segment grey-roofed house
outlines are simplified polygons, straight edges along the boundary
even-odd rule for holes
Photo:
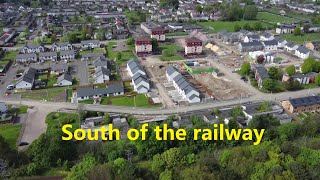
[[[282,107],[291,113],[299,113],[307,111],[309,112],[312,111],[319,111],[320,109],[320,96],[316,95],[318,96],[311,96],[299,98],[291,99],[282,102]]]
[[[81,46],[82,50],[85,50],[95,48],[100,48],[101,46],[101,42],[97,40],[84,40],[86,41],[81,41]]]
[[[124,89],[123,84],[119,83],[121,84],[114,84],[107,86],[109,87],[103,88],[88,87],[84,88],[77,88],[76,92],[73,95],[73,97],[79,101],[83,100],[99,98],[103,97],[116,96],[123,95],[124,93]]]
[[[225,31],[220,31],[218,34],[218,38],[219,38],[224,42],[233,43],[239,41],[240,39],[238,34],[229,32],[224,30]]]
[[[295,51],[299,46],[291,42],[287,42],[285,46],[283,47],[288,51]]]
[[[139,73],[143,75],[147,75],[146,74],[143,68],[138,60],[132,58],[132,59],[129,60],[127,64],[127,67],[128,73],[131,77],[135,75],[137,73]]]
[[[275,40],[276,40],[278,44],[278,48],[284,48],[287,43],[287,41],[286,40],[276,36],[274,39]]]
[[[108,68],[108,67],[110,63],[110,59],[105,58],[104,56],[99,56],[101,57],[97,57],[93,62],[93,64],[97,69],[97,67],[101,67]]]
[[[67,63],[62,64],[62,63],[57,64],[53,63],[50,65],[50,71],[51,69],[50,73],[53,74],[60,74],[68,72],[68,70],[69,68]]]
[[[37,55],[34,53],[30,54],[18,54],[16,57],[16,63],[33,63],[37,62]]]
[[[53,61],[57,61],[57,53],[55,52],[41,52],[43,53],[39,53],[39,60],[40,62],[44,62],[49,60]]]
[[[43,45],[39,44],[36,45],[32,44],[28,44],[26,45],[22,48],[21,52],[25,54],[30,53],[38,53],[43,52],[45,51],[45,47]]]
[[[88,53],[80,55],[82,56],[82,59],[80,60],[88,60],[97,58],[102,57],[104,57],[103,53]]]
[[[56,42],[52,44],[52,51],[66,51],[73,50],[73,47],[71,43],[67,42],[62,42],[58,43],[60,42],[56,43]]]
[[[320,74],[319,73],[311,72],[306,74],[298,73],[297,73],[291,77],[292,76],[286,75],[288,74],[283,75],[282,81],[285,82],[286,82],[291,78],[293,78],[294,81],[298,81],[302,85],[315,83],[315,77]]]
[[[62,74],[62,75],[58,77],[57,81],[56,86],[71,86],[72,84],[73,79],[71,75],[67,73],[66,73]]]
[[[111,73],[110,70],[104,67],[98,67],[96,68],[95,77],[95,83],[104,83],[109,82]]]
[[[264,46],[264,50],[266,51],[270,51],[271,49],[271,51],[278,50],[278,42],[275,40],[272,40],[268,41],[264,41],[262,42]]]
[[[66,51],[64,50],[62,51],[60,51],[60,60],[62,60],[68,62],[66,61],[74,60],[75,58],[75,54],[74,50],[66,50]]]
[[[248,43],[243,42],[239,43],[239,51],[244,52],[256,51],[260,51],[264,49],[264,45],[261,42],[257,41],[253,41],[251,42],[246,42]]]
[[[274,36],[271,34],[267,32],[265,32],[260,35],[260,40],[263,41],[270,41],[274,39]]]
[[[147,93],[150,89],[150,82],[148,77],[144,69],[138,60],[134,59],[130,59],[127,64],[127,70],[130,77],[131,75],[132,79],[132,84],[133,86],[135,91],[139,93]]]
[[[15,89],[31,90],[33,86],[35,79],[36,73],[37,75],[37,70],[33,68],[29,67],[24,73],[18,80],[15,86],[17,88]]]
[[[190,103],[196,103],[201,101],[200,96],[200,94],[193,86],[177,69],[172,66],[169,66],[166,71],[166,74],[168,81],[173,83],[173,85],[178,92],[182,97],[182,98],[186,100]]]
[[[254,68],[253,69],[255,74],[255,79],[257,80],[258,84],[259,87],[262,88],[262,84],[263,80],[268,79],[269,77],[267,69],[264,66],[260,65],[256,65],[252,67]]]
[[[309,57],[310,55],[310,50],[305,47],[301,45],[301,46],[298,47],[295,51],[295,55],[302,59],[305,59]]]
[[[247,43],[248,42],[256,41],[260,41],[260,36],[256,34],[250,34],[246,35],[243,39],[243,42]]]

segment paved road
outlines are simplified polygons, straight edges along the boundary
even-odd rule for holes
[[[261,95],[256,95],[246,98],[224,101],[218,101],[207,103],[195,104],[188,106],[182,106],[179,108],[179,112],[186,112],[207,109],[232,105],[243,103],[262,101],[272,100],[273,101],[279,101],[286,100],[290,98],[294,98],[303,97],[309,95],[320,94],[320,88],[316,88],[314,89],[308,89],[299,91],[291,92],[286,92],[274,94],[266,94],[262,93]],[[177,112],[177,110],[172,108],[168,109],[158,108],[135,108],[118,106],[104,105],[98,105],[85,104],[81,105],[82,110],[97,111],[106,112],[123,113],[134,114],[151,115],[168,114],[172,114]],[[69,103],[64,103],[48,102],[28,100],[20,100],[5,98],[1,101],[11,104],[19,104],[38,107],[46,108],[54,110],[61,109],[70,109],[74,110],[78,109],[78,105]]]

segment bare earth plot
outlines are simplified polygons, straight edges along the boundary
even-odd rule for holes
[[[241,87],[237,85],[233,82],[229,80],[221,78],[216,78],[211,74],[207,73],[203,73],[201,74],[195,74],[194,76],[197,81],[201,83],[209,89],[218,100],[225,100],[234,99],[246,96],[246,92]]]

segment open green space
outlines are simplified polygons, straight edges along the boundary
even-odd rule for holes
[[[164,35],[169,36],[182,36],[190,34],[187,32],[169,32],[171,33],[167,33]]]
[[[93,104],[94,102],[94,100],[92,99],[86,99],[88,100],[83,100],[79,101],[79,103],[88,104]]]
[[[287,17],[280,15],[270,13],[266,12],[259,12],[257,15],[257,19],[260,20],[266,21],[272,23],[279,23],[277,22],[284,23],[282,22],[293,23],[298,21],[292,18]]]
[[[101,103],[101,104],[106,105],[111,104],[115,106],[120,106],[137,107],[143,107],[148,108],[155,107],[159,107],[162,105],[158,104],[154,105],[149,103],[149,97],[143,94],[136,94],[138,95],[125,96],[110,97],[102,98]],[[135,98],[133,97],[135,96]]]
[[[41,100],[52,101],[65,91],[68,88],[64,87],[53,87],[55,88],[50,88],[46,89],[36,90],[26,91],[16,92],[16,94],[21,94],[23,99]]]
[[[9,106],[8,114],[23,114],[27,113],[28,107],[29,106],[20,106],[17,108],[13,108],[13,106]]]
[[[5,55],[3,59],[15,60],[17,55],[19,52],[17,51],[7,51],[6,50]]]
[[[320,41],[320,33],[306,33],[301,36],[296,36],[293,34],[282,34],[280,35],[282,38],[297,44],[301,44],[308,41]]]
[[[48,126],[47,132],[48,131],[55,129],[61,129],[63,125],[68,124],[72,124],[73,128],[72,129],[73,131],[78,128],[79,128],[79,115],[74,113],[55,112],[49,113],[46,119],[46,122]]]
[[[8,143],[11,149],[16,149],[16,143],[17,139],[19,136],[22,126],[20,125],[14,125],[10,124],[8,125],[0,125],[0,136],[2,136]]]
[[[113,59],[115,59],[117,57],[117,53],[120,53],[121,54],[121,58],[115,62],[117,62],[117,64],[122,64],[126,62],[131,58],[136,58],[136,57],[132,52],[131,50],[125,51],[114,51],[113,48],[118,44],[115,42],[109,42],[107,46],[107,54],[108,58]]]
[[[202,22],[198,22],[198,24],[204,27],[211,29],[209,32],[214,33],[224,30],[226,30],[232,32],[234,31],[234,27],[236,23],[237,24],[242,27],[246,24],[249,23],[247,24],[253,25],[253,24],[261,21],[257,20],[252,20],[250,21],[244,20],[240,21],[232,21],[234,22],[228,21],[214,21]],[[273,27],[271,24],[261,22],[264,28],[268,28]]]
[[[163,55],[159,58],[163,61],[168,61],[181,60],[185,59],[182,56],[176,53],[174,54],[176,55],[167,56]],[[169,44],[171,45],[163,45],[159,46],[160,51],[162,52],[164,50],[169,50],[178,51],[183,49],[179,46],[174,44]]]

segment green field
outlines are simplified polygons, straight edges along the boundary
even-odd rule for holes
[[[164,35],[169,36],[182,36],[190,34],[187,32],[169,32],[171,33],[167,33]]]
[[[121,51],[115,51],[113,50],[113,46],[115,46],[118,44],[115,42],[109,42],[107,46],[107,50],[108,58],[113,59],[115,59],[118,52],[122,53],[121,54],[121,59],[119,60],[117,60],[117,64],[121,64],[126,62],[131,58],[136,58],[136,57],[132,52],[131,50],[125,51],[119,52]]]
[[[204,27],[206,27],[210,29],[209,32],[214,33],[224,30],[226,30],[232,32],[234,31],[234,27],[236,23],[237,24],[242,27],[246,24],[248,23],[252,26],[254,23],[259,22],[261,22],[257,20],[247,21],[244,20],[240,21],[236,21],[232,22],[228,21],[216,21],[202,22],[198,22],[198,24]],[[272,27],[272,25],[265,23],[262,22],[263,27],[266,28]]]
[[[82,54],[95,53],[103,53],[104,54],[105,53],[105,49],[103,48],[95,48],[91,50],[84,50],[80,52],[81,56]]]
[[[142,94],[137,94],[135,99],[134,101],[134,96],[126,96],[110,97],[102,98],[101,104],[106,105],[113,104],[111,105],[118,106],[139,107],[144,107],[149,108],[154,107],[158,107],[161,105],[153,105],[149,103],[149,99],[146,95]]]
[[[4,58],[3,59],[15,60],[16,59],[16,55],[20,52],[16,51],[7,51],[5,54]]]
[[[307,33],[301,36],[296,36],[293,34],[282,34],[280,35],[282,38],[288,40],[286,41],[290,41],[294,43],[301,44],[307,41],[320,41],[320,33]]]
[[[9,145],[11,149],[16,149],[16,143],[17,139],[19,136],[22,126],[20,125],[0,125],[0,136],[4,137],[4,138]]]
[[[67,88],[65,87],[57,87],[53,88],[50,88],[46,89],[36,90],[28,91],[16,92],[16,94],[21,94],[23,99],[41,100],[52,101],[59,96],[59,95],[64,93]]]
[[[270,13],[266,12],[259,12],[257,15],[257,19],[260,20],[266,21],[272,23],[284,22],[293,23],[298,21],[296,20],[295,19],[283,16]]]
[[[177,54],[173,56],[163,56],[163,55],[159,58],[163,61],[167,61],[182,60],[184,59],[181,55]],[[163,45],[159,46],[159,48],[161,52],[166,49],[173,49],[177,51],[182,50],[182,48],[181,47],[174,44],[170,45]]]

